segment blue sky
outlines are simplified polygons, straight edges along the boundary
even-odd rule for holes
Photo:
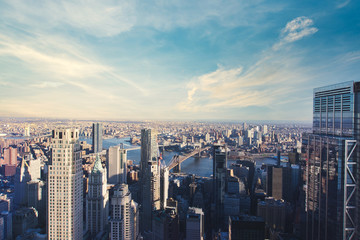
[[[317,1],[253,1],[241,0],[218,1],[212,0],[180,1],[22,1],[0,1],[0,116],[11,117],[40,117],[111,120],[150,120],[154,119],[179,120],[287,120],[310,121],[312,117],[312,88],[350,80],[360,80],[360,25],[359,2],[353,0]]]

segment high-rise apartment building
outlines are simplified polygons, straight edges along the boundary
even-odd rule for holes
[[[123,148],[122,144],[119,146],[114,146],[110,147],[107,151],[107,167],[108,179],[108,183],[113,184],[118,184],[127,183],[127,150]]]
[[[47,195],[47,231],[49,240],[61,240],[65,239],[74,240],[78,240],[83,239],[83,194],[82,161],[80,153],[79,134],[79,130],[75,129],[57,129],[52,131],[51,150],[51,158],[48,164]]]
[[[17,165],[17,150],[16,146],[11,146],[7,148],[4,148],[3,153],[4,162],[3,163],[7,165]]]
[[[360,82],[353,82],[351,81],[314,89],[313,98],[313,134],[304,134],[302,140],[303,144],[302,153],[302,168],[304,179],[304,189],[306,225],[305,238],[310,240],[317,239],[358,239],[357,232],[359,232],[360,208],[359,186],[360,174],[359,146],[360,128]]]
[[[91,236],[95,237],[98,234],[106,230],[108,218],[109,211],[107,185],[106,174],[106,170],[102,166],[100,158],[97,153],[93,169],[89,176],[88,191],[86,201],[86,212],[87,216],[86,219],[87,223],[86,224]]]
[[[92,148],[94,153],[97,153],[102,151],[102,139],[103,131],[102,124],[100,123],[93,123],[92,141]]]
[[[113,197],[111,198],[112,212],[110,220],[110,240],[133,240],[137,239],[138,233],[138,222],[139,218],[138,214],[138,207],[136,203],[132,200],[130,191],[127,184],[121,184],[116,186]]]

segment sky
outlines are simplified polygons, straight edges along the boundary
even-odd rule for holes
[[[209,0],[186,1],[182,0],[82,1],[66,1],[2,0],[0,4],[0,117],[30,117],[109,120],[272,120],[311,121],[313,88],[346,81],[360,81],[360,2],[352,0],[312,1],[306,0],[300,1],[278,0],[273,1],[253,0],[229,0],[225,1]]]

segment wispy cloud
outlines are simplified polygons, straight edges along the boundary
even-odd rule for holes
[[[89,78],[108,79],[115,83],[115,82],[127,84],[141,93],[145,94],[146,90],[134,82],[118,74],[113,67],[101,63],[96,60],[96,57],[88,56],[87,49],[74,42],[69,41],[59,37],[52,37],[40,34],[33,36],[28,36],[24,35],[17,37],[6,36],[0,34],[0,56],[17,58],[27,65],[25,66],[38,74],[61,82],[79,87],[84,90],[94,93],[102,92],[95,86],[91,86],[88,81]],[[103,96],[109,97],[109,92]],[[86,85],[84,81],[88,82]]]
[[[346,7],[351,1],[352,0],[348,0],[344,1],[340,3],[337,3],[339,4],[335,7],[339,9],[342,8]]]
[[[227,69],[221,66],[213,72],[196,77],[188,83],[187,99],[178,104],[178,108],[183,111],[196,112],[203,112],[216,111],[222,108],[243,108],[251,106],[268,107],[292,97],[291,94],[298,87],[310,78],[305,75],[307,71],[300,66],[300,59],[289,52],[285,52],[279,51],[280,45],[293,42],[316,32],[316,28],[312,27],[313,21],[305,17],[299,17],[286,24],[285,28],[281,31],[281,38],[279,42],[275,44],[277,47],[265,51],[260,60],[246,70],[241,67]]]
[[[38,88],[56,88],[65,84],[61,82],[42,82],[40,83],[32,84],[33,87]]]
[[[252,1],[240,0],[232,0],[228,1],[218,0],[182,1],[160,1],[156,0],[144,1],[139,0],[131,1],[38,1],[25,1],[13,0],[6,2],[8,10],[3,12],[5,18],[12,19],[23,24],[37,29],[48,30],[63,30],[69,27],[87,34],[99,37],[105,37],[114,36],[132,29],[136,27],[149,27],[159,30],[166,31],[178,27],[184,28],[194,26],[211,20],[215,20],[220,24],[228,27],[251,25],[259,19],[263,18],[266,13],[278,12],[283,8],[282,5],[275,3],[267,4],[261,0]]]
[[[278,43],[274,44],[273,49],[275,50],[279,49],[282,45],[296,41],[297,41],[305,37],[313,34],[317,32],[319,30],[315,27],[313,27],[313,20],[304,16],[300,17],[298,17],[287,23],[284,29],[282,29],[281,33],[280,40]]]

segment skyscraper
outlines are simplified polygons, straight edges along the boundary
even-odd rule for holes
[[[224,223],[223,214],[224,202],[224,198],[226,190],[226,185],[227,163],[227,157],[226,146],[214,145],[213,148],[213,181],[214,185],[213,187],[215,208],[216,210],[215,214],[216,218],[216,226],[219,227]]]
[[[169,171],[167,167],[165,166],[161,166],[160,185],[160,190],[161,204],[161,208],[164,209],[165,209],[168,197],[169,181]]]
[[[93,123],[93,127],[92,142],[93,152],[96,153],[101,152],[102,150],[102,137],[103,133],[102,124],[100,123]]]
[[[80,155],[79,130],[75,129],[57,129],[52,131],[51,150],[52,155],[48,164],[47,195],[47,227],[48,239],[56,240],[65,239],[79,240],[83,238],[83,195],[82,160]]]
[[[161,206],[160,191],[160,172],[158,163],[155,161],[149,161],[146,169],[144,175],[144,184],[142,187],[143,191],[142,192],[142,216],[141,218],[143,231],[150,232],[152,231],[152,210],[159,210]]]
[[[110,240],[133,240],[137,239],[138,231],[138,207],[136,203],[132,200],[130,192],[127,184],[121,184],[116,186],[113,197],[111,198],[112,212],[110,220]]]
[[[127,183],[127,151],[125,148],[124,150],[122,146],[111,146],[107,151],[107,165],[108,179],[108,183],[112,184],[116,184]]]
[[[189,207],[187,214],[186,221],[186,240],[202,240],[204,239],[203,234],[204,236],[204,214],[201,208]]]
[[[314,102],[313,111],[313,134],[304,134],[302,140],[303,144],[302,153],[302,169],[304,178],[305,190],[304,194],[305,200],[306,226],[306,239],[359,239],[356,235],[356,228],[360,229],[359,219],[360,215],[359,206],[360,201],[359,192],[359,181],[360,174],[359,167],[360,162],[359,158],[360,116],[360,82],[353,82],[351,81],[314,89],[313,98]]]
[[[141,187],[141,199],[142,207],[140,212],[141,214],[141,232],[151,232],[152,224],[152,210],[159,210],[161,205],[160,194],[160,163],[158,157],[158,152],[157,135],[155,131],[151,129],[143,129],[141,132],[141,161],[140,165]]]
[[[92,171],[89,176],[88,192],[86,200],[87,226],[91,236],[95,237],[97,234],[102,232],[106,230],[107,220],[109,211],[107,186],[106,175],[106,170],[102,166],[100,158],[97,153],[94,166]]]

